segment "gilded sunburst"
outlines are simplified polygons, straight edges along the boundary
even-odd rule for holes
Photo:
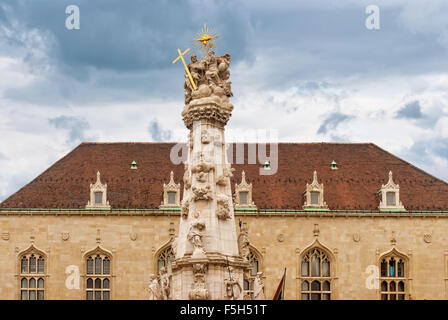
[[[216,48],[214,44],[216,40],[216,39],[220,37],[211,29],[209,29],[205,23],[201,31],[195,35],[197,36],[193,41],[196,47],[206,55],[207,55],[209,50],[213,48]]]

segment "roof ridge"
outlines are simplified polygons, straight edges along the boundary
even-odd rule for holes
[[[301,145],[320,145],[324,144],[335,145],[375,145],[371,142],[277,142],[277,144]],[[162,142],[125,142],[82,142],[78,147],[82,145],[101,145],[124,144],[144,144],[153,145],[168,144],[187,143],[185,142],[172,141]],[[274,142],[256,142],[239,141],[235,142],[229,142],[227,143],[242,144],[252,144],[256,143],[269,144],[276,143]]]
[[[408,165],[420,172],[443,183],[447,185],[448,185],[448,182],[436,177],[420,168],[405,160],[399,157],[384,149],[373,143],[372,144],[372,145],[384,153],[385,153],[391,156]]]

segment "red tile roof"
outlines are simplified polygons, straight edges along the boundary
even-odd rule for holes
[[[318,174],[319,183],[324,183],[324,199],[330,209],[340,210],[345,209],[376,210],[379,203],[377,193],[382,184],[387,183],[389,170],[393,170],[394,182],[400,185],[400,198],[407,210],[448,210],[448,184],[440,180],[370,143],[363,144],[351,143],[280,143],[278,147],[279,155],[278,173],[271,175],[259,175],[260,164],[247,164],[247,143],[245,147],[245,164],[233,164],[235,172],[231,187],[240,182],[242,169],[246,172],[247,181],[253,183],[253,200],[259,209],[301,209],[304,201],[303,194],[307,182],[311,184],[314,169]],[[0,208],[84,208],[89,198],[89,184],[96,182],[96,171],[101,171],[101,181],[108,184],[108,199],[113,209],[137,208],[141,209],[158,207],[162,200],[162,184],[169,182],[169,173],[173,170],[176,183],[181,182],[183,175],[183,165],[173,165],[170,160],[170,151],[174,143],[82,143],[27,185],[1,203]],[[330,165],[333,160],[337,162],[339,170],[331,170]],[[137,161],[138,170],[130,170],[131,161]]]

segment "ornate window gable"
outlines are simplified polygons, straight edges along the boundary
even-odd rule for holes
[[[163,183],[163,200],[159,208],[175,208],[180,207],[180,183],[176,184],[174,181],[174,175],[172,170],[170,173],[170,180],[168,184]]]
[[[305,204],[303,205],[303,209],[329,209],[325,201],[324,203],[324,187],[323,183],[319,184],[317,176],[317,172],[314,170],[313,176],[313,180],[311,184],[307,183],[306,187],[305,196]]]
[[[301,298],[303,300],[330,300],[334,296],[333,279],[335,279],[335,258],[333,253],[317,239],[303,251],[300,256],[300,275],[299,273]]]
[[[102,184],[100,178],[100,173],[98,170],[97,175],[97,180],[95,184],[90,184],[90,199],[87,204],[85,209],[110,209],[109,201],[107,201],[107,184]]]
[[[400,200],[399,193],[399,185],[394,183],[392,171],[389,171],[389,179],[387,183],[381,187],[378,193],[380,198],[379,211],[407,211]]]
[[[409,283],[408,279],[409,277],[410,260],[408,256],[398,250],[394,247],[385,253],[381,254],[378,262],[380,270],[379,292],[381,300],[405,300],[409,295]]]
[[[245,171],[242,171],[242,175],[241,182],[240,184],[235,184],[235,208],[252,208],[256,209],[257,207],[254,203],[252,199],[252,183],[247,183],[245,173]]]
[[[111,300],[112,277],[113,279],[112,253],[108,251],[100,246],[97,247],[89,251],[83,256],[84,282],[85,300]]]
[[[47,271],[47,255],[42,251],[38,249],[32,244],[29,248],[19,253],[18,257],[19,281],[19,296],[21,300],[45,300],[45,294]]]

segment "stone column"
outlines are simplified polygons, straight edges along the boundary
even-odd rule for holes
[[[172,290],[174,299],[242,299],[243,279],[243,272],[249,268],[248,263],[240,256],[237,239],[230,181],[233,170],[227,159],[224,135],[224,128],[230,117],[233,107],[228,100],[231,95],[228,67],[230,63],[230,56],[214,57],[213,53],[198,62],[193,57],[189,67],[194,79],[197,79],[198,90],[194,91],[188,84],[185,85],[186,105],[182,113],[185,125],[190,130],[188,159],[185,165],[183,198],[181,203],[182,211],[176,249],[176,259],[172,266]]]

